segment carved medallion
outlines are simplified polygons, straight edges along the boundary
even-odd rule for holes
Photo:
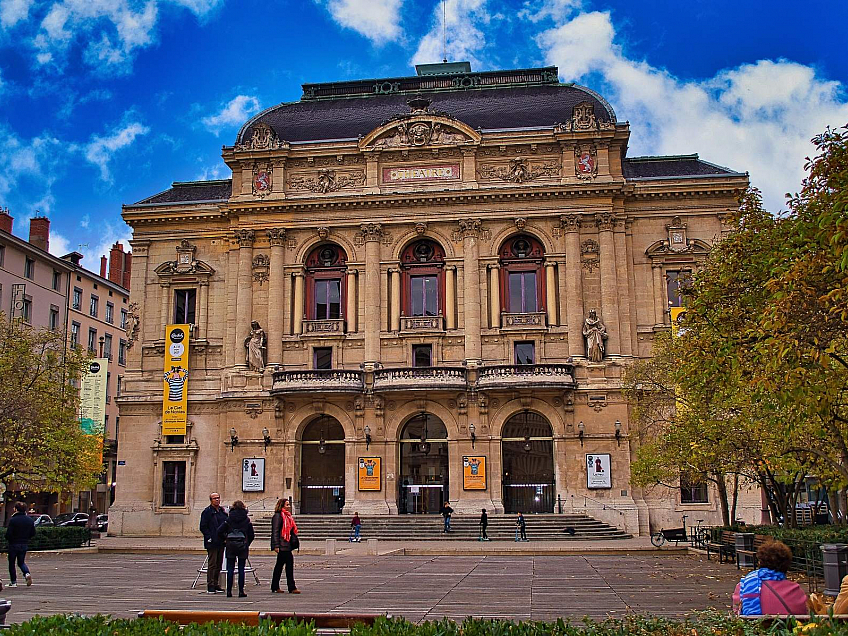
[[[575,147],[575,174],[580,179],[594,179],[597,175],[597,152],[594,146],[586,145]]]
[[[262,198],[270,194],[272,187],[272,169],[268,166],[264,164],[258,164],[254,167],[253,176],[253,180],[252,187],[254,196]]]

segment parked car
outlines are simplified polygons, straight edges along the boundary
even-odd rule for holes
[[[76,513],[64,513],[57,516],[54,520],[54,525],[59,526],[77,526],[84,527],[88,521],[89,515],[85,513],[78,512]]]
[[[32,518],[36,527],[45,526],[53,526],[54,522],[48,514],[29,513],[28,516]]]
[[[108,531],[108,514],[101,514],[96,517],[97,525],[97,530],[104,533]]]

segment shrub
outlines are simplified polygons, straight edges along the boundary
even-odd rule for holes
[[[41,526],[36,528],[36,533],[29,543],[29,551],[71,548],[79,548],[90,539],[90,532],[87,528],[74,526]],[[4,532],[0,532],[0,552],[8,551]]]

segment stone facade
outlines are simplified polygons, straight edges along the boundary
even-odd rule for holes
[[[610,106],[588,89],[556,84],[556,69],[389,79],[372,89],[392,93],[403,107],[389,120],[370,110],[387,107],[379,97],[358,95],[365,82],[304,86],[303,101],[274,108],[245,124],[234,146],[224,148],[223,158],[232,171],[232,181],[183,183],[122,210],[134,233],[131,293],[140,310],[122,393],[118,497],[110,512],[110,532],[128,535],[193,535],[210,491],[268,508],[278,496],[292,497],[296,512],[432,513],[446,497],[458,513],[581,510],[634,533],[677,524],[687,508],[717,517],[714,497],[705,504],[681,504],[678,490],[646,491],[630,486],[630,463],[635,445],[619,383],[628,361],[650,355],[654,334],[669,327],[669,282],[698,267],[711,243],[723,235],[722,216],[734,207],[748,176],[699,161],[696,156],[627,159],[629,124],[617,122]],[[189,423],[186,437],[161,436],[164,327],[173,320],[177,290],[195,290],[196,312],[190,338]],[[511,126],[480,123],[471,106],[461,113],[448,110],[468,85],[479,89],[479,99],[528,99],[528,91],[563,96],[547,126],[530,125],[505,104],[498,106]],[[329,108],[359,106],[369,127],[356,134],[312,133],[312,120],[287,133],[301,103]],[[265,492],[242,493],[242,461],[256,456],[266,459]],[[247,365],[245,343],[255,320],[268,337],[263,369]],[[588,489],[587,457],[610,455],[611,488]],[[184,464],[184,502],[163,501],[165,465]],[[359,489],[360,458],[379,458],[379,490]],[[463,480],[465,458],[485,457],[485,489]],[[605,330],[592,357],[584,334],[592,309]]]

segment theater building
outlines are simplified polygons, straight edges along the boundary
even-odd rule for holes
[[[635,445],[620,385],[628,361],[650,355],[654,334],[669,328],[669,306],[680,305],[679,280],[698,265],[724,230],[722,220],[748,182],[747,175],[702,161],[697,156],[627,157],[630,124],[618,121],[611,105],[587,87],[558,83],[556,67],[473,73],[467,63],[418,66],[417,76],[305,85],[300,101],[277,105],[248,120],[223,155],[232,179],[182,183],[122,209],[133,232],[132,296],[139,308],[128,323],[129,361],[122,388],[117,500],[110,510],[110,531],[120,534],[194,534],[210,491],[250,503],[290,496],[298,514],[353,512],[365,515],[435,513],[447,500],[459,514],[580,511],[636,534],[678,523],[688,509],[719,517],[715,499],[696,488],[644,491],[630,484],[630,464]],[[189,324],[186,435],[167,435],[162,426],[164,358],[172,343],[165,338],[168,324]]]

